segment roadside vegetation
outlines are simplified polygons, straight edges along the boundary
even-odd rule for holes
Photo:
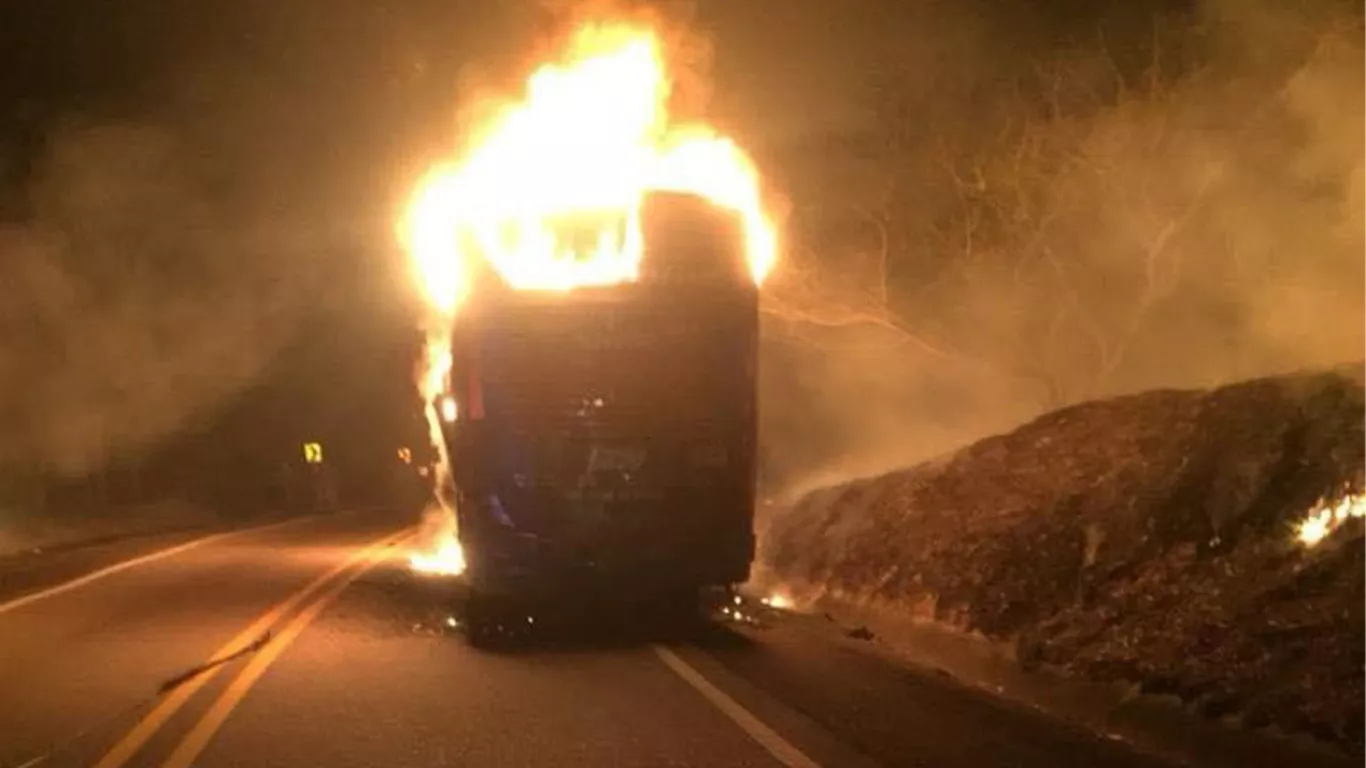
[[[1254,380],[1209,390],[1164,390],[1085,403],[1049,413],[1011,432],[982,440],[937,461],[811,492],[770,515],[760,547],[764,571],[794,594],[883,606],[923,620],[1011,644],[1022,666],[1043,665],[1086,680],[1131,682],[1150,693],[1174,694],[1208,716],[1227,717],[1251,727],[1306,734],[1361,754],[1366,616],[1364,441],[1361,365],[1334,371]]]

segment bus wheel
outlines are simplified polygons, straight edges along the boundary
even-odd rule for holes
[[[492,650],[498,647],[502,638],[503,628],[497,611],[491,600],[487,597],[471,596],[466,605],[464,619],[462,623],[468,642],[476,648]]]

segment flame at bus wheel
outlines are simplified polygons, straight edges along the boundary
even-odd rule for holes
[[[441,505],[432,505],[424,512],[417,536],[417,543],[408,560],[415,571],[436,575],[457,576],[464,572],[466,565],[463,550],[459,542],[455,525],[454,510]]]
[[[416,384],[423,403],[429,441],[436,451],[437,459],[431,472],[420,471],[418,475],[432,478],[434,500],[424,510],[409,560],[412,568],[421,573],[450,576],[460,575],[465,570],[465,561],[458,537],[457,519],[453,501],[447,490],[449,482],[449,463],[442,427],[443,397],[449,386],[450,365],[449,326],[445,321],[434,321],[434,326],[427,333],[422,357],[415,371]]]
[[[441,425],[443,416],[456,417],[456,404],[446,405],[450,360],[450,329],[481,268],[488,268],[514,289],[561,291],[637,280],[643,254],[641,212],[646,195],[654,191],[691,194],[737,216],[743,227],[744,255],[752,279],[759,285],[777,261],[777,228],[765,207],[758,171],[748,155],[732,140],[704,124],[673,124],[667,110],[672,83],[661,38],[655,27],[632,21],[599,21],[580,25],[568,35],[559,58],[532,71],[519,98],[499,103],[460,158],[434,165],[419,183],[400,222],[400,234],[427,298],[433,322],[419,383],[432,440],[439,454],[437,495],[446,520],[430,527],[435,532],[412,558],[417,570],[442,572],[439,561],[463,570],[453,508],[439,490],[450,474]]]

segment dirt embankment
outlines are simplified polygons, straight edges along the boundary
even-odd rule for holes
[[[1297,528],[1313,509],[1363,493],[1363,384],[1359,366],[1330,372],[1257,380],[1207,391],[1158,391],[1079,405],[1050,413],[1012,432],[984,440],[940,461],[812,493],[768,522],[761,538],[761,566],[788,584],[854,600],[896,605],[915,616],[1014,643],[1021,664],[1044,664],[1081,679],[1136,682],[1147,692],[1176,694],[1211,716],[1231,716],[1249,725],[1310,734],[1360,754],[1363,736],[1363,647],[1366,643],[1366,586],[1362,519],[1348,516],[1317,544],[1302,542]]]

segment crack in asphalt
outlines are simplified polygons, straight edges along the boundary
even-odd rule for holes
[[[166,680],[159,685],[157,691],[158,696],[166,694],[204,672],[257,652],[263,648],[273,638],[273,630],[267,630],[254,640],[237,651],[192,667]]]
[[[42,764],[74,747],[91,734],[138,711],[151,705],[167,694],[205,672],[244,657],[257,653],[273,639],[274,631],[268,629],[251,642],[234,652],[208,661],[187,669],[168,678],[158,685],[154,694],[138,700],[86,726],[42,752],[21,762],[8,764],[7,768],[31,768]]]

